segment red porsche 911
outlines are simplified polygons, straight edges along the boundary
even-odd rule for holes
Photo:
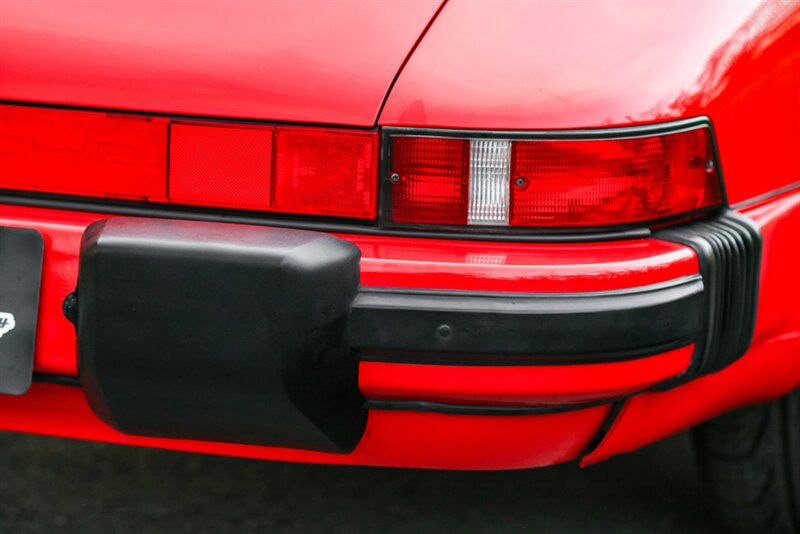
[[[573,461],[588,465],[694,427],[698,450],[724,517],[744,532],[800,532],[800,99],[800,2],[482,2],[427,0],[408,2],[86,2],[69,0],[0,3],[0,429],[161,448],[287,461],[455,469],[519,469]]]

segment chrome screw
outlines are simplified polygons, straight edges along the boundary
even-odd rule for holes
[[[399,182],[401,178],[399,174],[395,172],[396,173],[391,173],[388,178],[390,183],[395,184],[399,183]]]

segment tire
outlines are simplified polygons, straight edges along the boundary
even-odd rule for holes
[[[723,415],[696,428],[694,434],[701,468],[711,489],[720,520],[731,532],[784,534],[800,533],[800,390],[768,404],[748,407]]]

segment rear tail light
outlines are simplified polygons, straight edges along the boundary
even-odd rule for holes
[[[462,225],[467,223],[468,183],[462,179],[469,171],[470,143],[464,140],[433,138],[401,138],[396,139],[393,145],[394,166],[388,181],[393,184],[393,201],[391,207],[391,219],[398,221],[411,221],[421,223]]]
[[[358,218],[376,218],[377,212],[378,133],[374,131],[198,122],[132,115],[0,105],[0,188],[265,211]]]
[[[389,223],[422,223],[544,227],[607,226],[656,220],[695,212],[722,204],[723,197],[709,129],[704,125],[673,133],[615,139],[466,139],[421,137],[405,135],[391,136],[390,197]],[[432,152],[428,146],[461,146],[459,153]],[[441,190],[431,185],[440,183],[445,176],[448,194],[420,193]]]
[[[0,104],[0,188],[173,204],[374,220],[378,218],[379,140],[378,131],[208,121]],[[618,225],[652,223],[695,214],[723,205],[724,197],[709,124],[704,118],[667,125],[616,130],[542,133],[460,133],[387,128],[383,137],[385,180],[379,223],[388,226],[401,226],[487,229],[495,234],[511,227],[542,228],[608,227]]]

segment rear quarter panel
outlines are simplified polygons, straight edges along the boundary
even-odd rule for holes
[[[743,2],[635,3],[626,2],[534,3],[451,2],[447,3],[399,76],[380,117],[381,125],[520,130],[569,129],[621,126],[707,115],[714,122],[730,202],[734,204],[800,180],[800,159],[796,155],[800,141],[800,13],[800,4],[793,2],[747,3]]]

